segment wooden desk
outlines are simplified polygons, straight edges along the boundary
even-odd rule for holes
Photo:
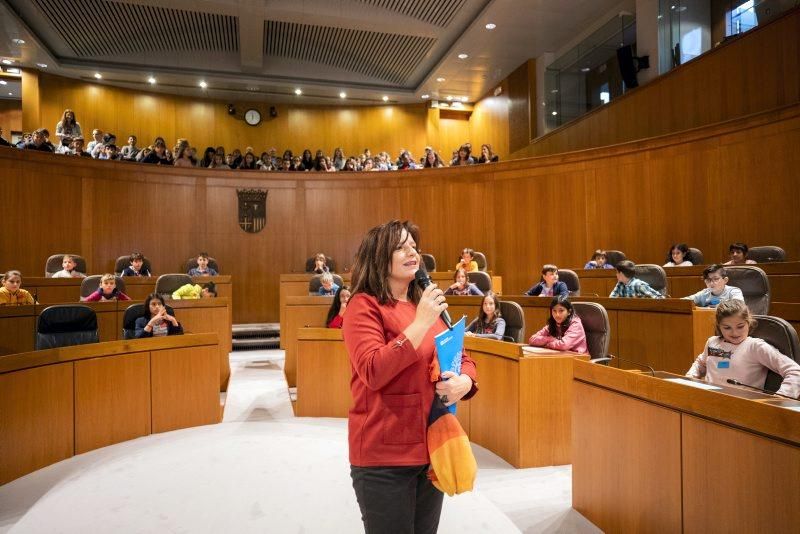
[[[325,319],[333,301],[331,297],[317,296],[287,296],[286,304],[283,308],[286,325],[281,327],[281,338],[285,351],[284,373],[289,387],[297,387],[297,349],[298,329],[310,327],[326,328]]]
[[[792,532],[800,522],[800,498],[795,490],[800,479],[800,413],[776,406],[769,396],[728,387],[718,391],[707,391],[669,382],[645,373],[632,373],[575,360],[572,430],[573,470],[573,507],[605,532]]]
[[[552,352],[531,356],[524,355],[520,345],[478,338],[466,338],[465,347],[477,365],[480,389],[475,397],[458,405],[457,417],[472,441],[494,452],[516,467],[527,467],[570,464],[570,427],[572,363],[575,354]],[[346,417],[351,403],[350,382],[352,372],[348,355],[341,337],[341,329],[301,328],[297,334],[297,416]]]
[[[26,276],[23,280],[23,287],[36,297],[38,302],[44,304],[69,303],[80,301],[80,287],[83,279],[79,278],[64,279],[60,278],[30,277]],[[142,301],[155,290],[155,286],[158,276],[150,277],[123,277],[126,288],[125,292],[134,301]],[[232,284],[230,275],[222,275],[213,277],[192,277],[192,282],[201,284],[213,281],[217,287],[218,297],[232,298]]]
[[[301,274],[282,274],[280,277],[280,293],[279,297],[280,313],[280,327],[282,335],[280,337],[280,348],[286,348],[286,342],[287,336],[283,334],[288,326],[286,319],[286,308],[289,297],[305,297],[309,296],[308,289],[309,281],[314,275],[307,273]],[[443,271],[430,272],[431,279],[441,287],[445,288],[452,284],[453,272]],[[492,276],[492,284],[499,294],[502,290],[502,278],[498,276]],[[349,286],[351,281],[351,273],[335,273],[342,277],[344,283]]]
[[[186,333],[202,333],[215,332],[218,336],[220,391],[226,391],[230,375],[229,354],[232,349],[231,307],[229,297],[219,297],[213,299],[171,300],[167,303],[175,309]],[[36,324],[37,317],[51,304],[41,304],[32,306],[0,306],[0,355],[33,351],[35,346]],[[135,301],[109,301],[111,302],[68,303],[86,305],[94,310],[97,315],[99,337],[101,342],[121,340],[124,312]]]
[[[770,282],[771,300],[783,302],[800,302],[800,262],[781,262],[779,263],[766,263],[754,265],[765,271]],[[706,288],[702,278],[702,272],[708,265],[699,265],[688,267],[669,267],[664,269],[667,275],[667,293],[673,297],[678,298],[684,297]],[[590,295],[606,296],[610,294],[617,281],[614,269],[597,270],[574,269],[580,280],[582,295]]]
[[[714,333],[713,311],[696,308],[691,301],[676,299],[650,299],[575,297],[572,302],[596,302],[604,306],[608,314],[611,330],[609,352],[616,356],[651,366],[656,369],[683,374],[691,365],[695,356],[701,352],[707,339]],[[526,339],[545,325],[549,315],[550,298],[506,295],[502,299],[517,302],[522,307],[525,320],[525,335]],[[463,297],[449,296],[448,300],[450,315],[455,320],[466,314],[469,321],[477,316],[482,301],[481,297]],[[622,362],[623,366],[635,367],[632,363]]]
[[[33,471],[80,453],[153,433],[219,422],[221,415],[218,389],[218,337],[213,333],[108,342],[0,356],[0,466],[0,485]]]

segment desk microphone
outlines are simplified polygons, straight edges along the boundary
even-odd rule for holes
[[[418,269],[415,274],[415,281],[424,291],[432,282],[430,277],[425,268],[424,264],[420,263]],[[453,330],[452,321],[446,309],[441,312],[440,316],[450,330]]]
[[[770,391],[756,386],[746,384],[734,379],[730,378],[727,379],[727,383],[734,385],[743,387],[755,390],[764,393],[768,395],[778,396],[793,400],[799,400],[793,397]]]
[[[616,359],[622,361],[634,364],[641,367],[646,368],[651,372],[651,376],[655,377],[655,372],[654,368],[646,364],[641,363],[636,361],[630,360],[623,358],[617,356],[609,355],[612,359]]]

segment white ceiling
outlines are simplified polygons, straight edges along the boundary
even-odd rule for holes
[[[423,94],[442,99],[449,95],[476,101],[526,60],[559,49],[600,17],[610,17],[617,0],[173,0],[168,4],[160,0],[0,0],[0,58],[14,60],[16,66],[35,68],[37,63],[47,64],[46,72],[94,81],[95,72],[102,74],[102,82],[129,88],[234,99],[279,102],[370,104],[379,103],[384,95],[398,103],[420,102]],[[205,91],[197,87],[201,79],[209,84]],[[146,82],[150,75],[158,80],[154,86]],[[498,26],[492,31],[484,27],[490,22]],[[14,44],[12,39],[24,39],[25,45]],[[301,98],[294,94],[295,88],[303,89]]]

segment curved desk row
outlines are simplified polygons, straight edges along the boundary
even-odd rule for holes
[[[672,377],[666,374],[631,373],[608,367],[575,361],[572,418],[573,507],[605,532],[796,532],[800,521],[800,502],[796,486],[800,478],[800,411],[800,403],[730,387],[710,391],[663,380]]]
[[[87,451],[154,433],[220,422],[221,414],[219,392],[218,335],[213,333],[99,343],[0,356],[0,451],[0,485],[46,466]]]
[[[545,350],[533,355],[524,353],[521,345],[478,338],[466,338],[465,347],[477,365],[479,392],[473,399],[458,404],[457,416],[470,440],[490,450],[517,468],[570,464],[571,416],[572,365],[575,354]],[[351,401],[350,388],[351,368],[348,355],[341,336],[341,330],[321,328],[303,328],[298,331],[297,360],[297,416],[322,417],[347,417]]]
[[[286,331],[287,324],[285,314],[285,308],[288,297],[292,297],[309,296],[308,289],[310,279],[315,275],[308,273],[300,274],[282,274],[280,277],[280,293],[279,297],[280,315],[280,325],[282,333]],[[453,271],[435,271],[429,273],[433,281],[437,283],[440,287],[446,287],[452,284],[454,273]],[[493,290],[498,293],[502,293],[502,277],[492,275],[491,277]],[[340,275],[346,285],[350,285],[350,281],[351,273],[334,273]],[[281,335],[280,342],[280,347],[285,349],[285,335]]]
[[[229,297],[209,299],[179,300],[169,300],[168,304],[173,308],[186,333],[199,333],[214,332],[218,335],[219,385],[220,391],[226,391],[230,375],[229,355],[232,345],[231,307]],[[0,355],[33,351],[35,347],[36,323],[38,316],[51,304],[40,304],[25,306],[0,306]],[[99,336],[101,342],[121,340],[124,311],[135,301],[81,302],[67,302],[67,304],[83,304],[93,309],[97,316]]]

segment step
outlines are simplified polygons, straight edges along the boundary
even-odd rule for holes
[[[234,339],[241,338],[264,337],[269,337],[278,336],[280,332],[280,323],[249,323],[247,324],[234,324],[232,327],[232,335]]]
[[[280,339],[277,337],[262,337],[258,338],[234,338],[232,341],[232,347],[234,351],[239,350],[248,350],[267,349],[278,348],[280,344]]]

